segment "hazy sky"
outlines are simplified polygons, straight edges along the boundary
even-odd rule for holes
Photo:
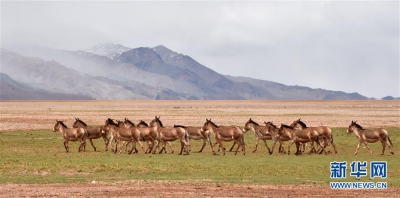
[[[202,64],[220,73],[236,76],[243,76],[274,81],[289,85],[300,85],[349,92],[357,92],[368,97],[399,96],[400,89],[399,52],[399,1],[382,2],[378,1],[366,2],[361,1],[349,2],[337,1],[331,2],[295,1],[239,2],[103,2],[96,1],[88,2],[7,2],[1,1],[1,45],[4,49],[14,45],[36,44],[54,48],[74,50],[85,49],[100,43],[117,43],[131,48],[163,45],[174,51],[190,56]]]

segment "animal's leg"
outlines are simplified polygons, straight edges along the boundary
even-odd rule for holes
[[[336,155],[337,153],[337,151],[336,146],[333,141],[332,139],[331,141],[331,145],[333,146],[335,153]]]
[[[203,144],[199,152],[199,153],[202,152],[202,151],[206,145],[206,140],[207,142],[206,138],[203,138]]]
[[[370,152],[371,155],[373,155],[373,153],[369,146],[368,145],[366,141],[364,143]]]
[[[64,146],[67,153],[69,152],[68,141],[65,140],[64,142]]]
[[[173,150],[172,143],[169,141],[165,142],[169,145],[171,152],[172,153],[174,153],[174,148]],[[165,148],[165,153],[167,153],[166,150]]]
[[[94,149],[94,151],[96,151],[96,147],[94,145],[91,138],[90,140],[89,138],[89,140],[91,144]]]
[[[293,140],[289,143],[288,148],[288,155],[290,155],[290,146],[295,142]]]
[[[381,140],[382,146],[382,150],[383,148],[381,155],[384,155],[384,151],[385,151],[386,144]]]
[[[361,144],[361,141],[359,141],[359,144],[358,142],[356,150],[354,154],[355,156],[358,152],[359,148]]]
[[[234,147],[236,144],[236,143],[235,141],[229,150],[229,152],[232,152]]]
[[[266,140],[263,140],[264,144],[267,148],[269,153],[270,153],[270,148],[269,148],[267,143]]]
[[[166,145],[165,141],[161,141],[161,147],[162,145],[160,152],[159,150],[159,154],[161,154],[165,148],[165,143]]]
[[[241,141],[235,140],[233,141],[239,146],[236,148],[235,155],[236,155],[239,149],[239,147],[241,147],[242,146],[240,142]]]
[[[393,156],[394,154],[393,150],[392,152],[392,147],[388,142],[387,140],[386,143],[387,144],[389,148],[389,151]]]
[[[222,150],[224,156],[225,154],[225,148],[223,147],[222,140],[219,140],[218,142],[219,144],[219,146]]]
[[[104,141],[105,145],[105,151],[108,151],[108,146],[109,140],[106,135],[107,134],[103,134],[102,137]]]
[[[258,141],[259,143],[260,138],[256,137],[256,142],[255,147],[253,151],[253,153],[256,152],[258,145]]]
[[[182,155],[183,149],[184,149],[184,145],[183,141],[180,141],[181,145],[181,149],[179,154],[177,155]]]

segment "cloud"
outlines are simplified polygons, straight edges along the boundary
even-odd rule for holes
[[[370,97],[382,97],[388,95],[399,96],[399,2],[356,1],[348,2],[338,1],[328,2],[301,1],[233,2],[97,2],[2,2],[1,34],[2,48],[20,44],[37,44],[55,48],[72,50],[85,49],[96,44],[108,42],[117,43],[130,47],[151,47],[162,44],[173,50],[190,56],[201,63],[223,74],[238,75],[274,81],[291,85],[300,85],[352,92],[358,92]]]

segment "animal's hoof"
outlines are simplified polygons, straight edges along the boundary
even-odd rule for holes
[[[389,152],[393,155],[394,155],[394,152]]]
[[[257,151],[255,150],[251,151],[254,153]]]

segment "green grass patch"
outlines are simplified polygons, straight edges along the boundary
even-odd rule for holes
[[[252,153],[255,142],[254,134],[250,131],[246,135],[246,157],[240,151],[236,157],[233,152],[227,152],[224,157],[221,152],[217,155],[213,155],[208,144],[201,153],[196,152],[201,148],[202,141],[191,141],[192,151],[189,155],[178,156],[179,142],[173,142],[175,154],[144,154],[140,149],[138,154],[116,154],[104,151],[104,143],[102,139],[93,140],[98,151],[94,152],[88,140],[85,153],[78,153],[79,142],[70,142],[70,153],[66,153],[63,144],[63,140],[59,132],[54,132],[47,130],[0,132],[0,183],[86,183],[93,180],[108,182],[130,180],[203,180],[228,183],[251,184],[316,184],[327,185],[332,181],[387,181],[389,186],[400,187],[400,162],[399,158],[400,152],[400,130],[396,128],[387,128],[394,146],[395,156],[390,155],[387,149],[384,156],[380,155],[382,147],[380,143],[369,144],[375,155],[369,155],[369,151],[362,145],[357,156],[353,155],[357,144],[357,140],[354,134],[346,134],[346,128],[333,128],[334,140],[338,149],[338,155],[304,154],[300,156],[277,154],[269,155],[264,145],[260,142],[257,153]],[[349,165],[353,161],[384,161],[388,162],[388,179],[377,178],[371,179],[367,176],[357,180],[349,175],[350,170]],[[347,179],[334,180],[330,179],[330,165],[331,161],[348,161]],[[224,143],[228,150],[233,143]],[[295,145],[291,146],[291,153],[295,153]],[[269,147],[273,146],[269,140]],[[284,148],[287,149],[287,142]]]

